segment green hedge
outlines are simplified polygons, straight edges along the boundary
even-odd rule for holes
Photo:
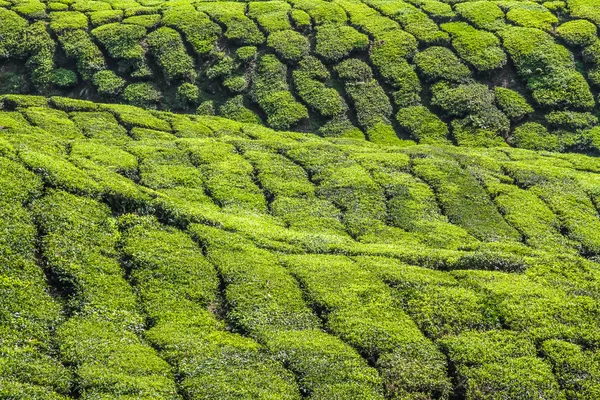
[[[442,158],[435,159],[431,158],[414,159],[413,172],[427,182],[434,190],[439,201],[450,221],[465,228],[468,232],[478,239],[486,241],[509,240],[520,240],[521,235],[506,222],[490,199],[488,195],[473,176],[459,166],[456,161]],[[451,190],[451,187],[460,187],[459,191]]]
[[[399,124],[421,143],[430,143],[449,144],[447,138],[449,131],[446,124],[424,106],[414,106],[400,109],[396,115],[396,118]]]
[[[481,72],[489,71],[503,67],[507,61],[507,57],[500,45],[499,39],[493,34],[488,32],[477,30],[466,23],[456,22],[442,24],[440,27],[452,36],[452,45],[462,59],[469,63],[476,69]]]
[[[226,29],[223,35],[228,39],[241,44],[256,45],[262,44],[265,40],[264,36],[253,21],[245,15],[246,4],[234,2],[225,2],[214,3],[206,2],[197,5],[197,10],[207,14],[221,24],[225,25]]]
[[[267,40],[267,45],[273,48],[276,54],[285,61],[292,62],[298,62],[309,53],[310,48],[308,39],[299,33],[292,30],[280,30],[270,34]]]
[[[461,62],[457,56],[450,50],[444,47],[434,46],[416,54],[413,60],[426,79],[430,81],[441,79],[457,82],[463,82],[471,76],[469,68]]]
[[[501,30],[505,25],[504,18],[505,16],[503,11],[495,3],[487,1],[476,1],[472,2],[465,2],[456,4],[455,9],[459,15],[466,19],[478,28],[493,31]]]
[[[584,20],[574,20],[562,24],[556,28],[556,33],[568,44],[574,46],[585,46],[590,45],[597,40],[597,29],[595,25],[588,21]]]
[[[308,113],[305,106],[295,100],[289,90],[286,79],[287,73],[287,69],[274,55],[265,55],[259,59],[253,78],[251,90],[251,95],[267,115],[267,121],[270,126],[276,129],[286,129],[308,117]]]
[[[179,79],[186,79],[194,82],[196,75],[194,68],[194,61],[186,52],[183,42],[179,33],[173,29],[166,27],[162,27],[155,31],[151,32],[148,36],[147,40],[150,52],[154,56],[164,73],[167,81],[171,81]]]
[[[560,399],[564,397],[549,365],[537,357],[535,348],[530,341],[510,331],[500,331],[478,332],[470,332],[454,338],[443,339],[442,343],[449,355],[450,360],[455,363],[459,378],[459,385],[463,388],[465,399],[493,398],[497,396],[513,396],[524,399],[533,399],[541,397],[548,399]]]
[[[502,111],[512,120],[518,120],[530,113],[534,112],[533,108],[522,95],[515,91],[507,88],[496,86],[498,87],[494,87],[494,91],[496,102]]]
[[[356,51],[365,50],[369,44],[368,36],[360,33],[350,26],[342,26],[330,24],[326,24],[318,27],[317,26],[315,52],[316,54],[322,57],[327,61],[331,62],[335,62],[348,57],[351,53]]]

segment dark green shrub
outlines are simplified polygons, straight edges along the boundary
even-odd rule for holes
[[[515,128],[511,137],[510,138],[510,143],[517,147],[532,150],[540,150],[557,151],[561,148],[558,136],[549,133],[546,127],[536,122],[527,122]]]
[[[42,92],[46,90],[51,83],[52,79],[52,73],[54,69],[54,57],[56,48],[56,44],[46,29],[46,25],[42,22],[37,22],[32,24],[28,27],[27,38],[27,49],[31,55],[27,61],[26,65],[30,73],[32,83]]]
[[[165,74],[165,78],[169,81],[180,79],[194,80],[196,76],[193,59],[187,53],[179,32],[167,27],[162,27],[157,30],[150,33],[147,38],[149,48],[151,53],[155,58]]]
[[[586,46],[591,44],[597,40],[597,29],[595,25],[588,21],[584,20],[573,20],[568,22],[564,23],[557,27],[556,31],[559,37],[561,37],[568,44],[574,46]]]
[[[337,73],[341,79],[345,80],[354,81],[361,81],[366,82],[372,79],[373,74],[371,69],[369,65],[360,60],[356,58],[353,58],[343,61],[335,66],[334,68]]]
[[[97,72],[93,75],[92,81],[97,90],[99,94],[114,96],[119,95],[122,91],[126,83],[125,80],[120,77],[110,70],[105,70]]]
[[[413,137],[417,139],[419,143],[430,143],[447,144],[451,143],[447,139],[449,132],[447,125],[424,106],[414,106],[400,109],[397,114],[396,118],[401,127],[407,130]]]
[[[162,98],[160,91],[153,85],[149,83],[134,83],[125,87],[123,94],[124,99],[131,104],[140,107],[155,107],[156,105]]]
[[[533,112],[534,110],[523,96],[517,92],[510,89],[497,86],[498,87],[494,87],[494,91],[496,102],[502,111],[512,120],[518,120],[528,114]]]
[[[54,70],[52,74],[52,83],[59,87],[66,88],[74,86],[78,83],[77,75],[74,71],[66,69],[60,68]]]
[[[487,32],[477,30],[466,23],[458,22],[451,22],[439,26],[453,37],[452,45],[462,59],[468,62],[479,71],[490,71],[494,69],[500,68],[506,64],[507,60],[506,55],[500,46],[500,41],[494,34]]]
[[[571,111],[553,111],[545,116],[546,120],[551,127],[573,130],[590,128],[598,124],[598,117],[590,113],[583,113]]]
[[[280,30],[270,34],[267,40],[267,45],[273,48],[276,54],[285,61],[290,62],[298,62],[309,53],[310,48],[308,39],[299,33],[292,30]],[[255,5],[259,3],[251,3]]]
[[[347,57],[353,52],[366,49],[369,44],[368,37],[349,26],[342,26],[328,24],[317,27],[315,53],[330,62],[335,62]]]
[[[308,117],[308,113],[305,106],[297,102],[289,91],[286,79],[287,75],[287,68],[274,55],[265,55],[260,58],[252,80],[251,95],[267,115],[267,123],[272,127],[276,129],[287,129],[301,120]]]
[[[379,122],[387,122],[392,114],[392,108],[389,99],[382,88],[375,79],[364,82],[347,82],[345,86],[347,93],[354,105],[357,114],[357,118],[360,125],[367,129]]]
[[[506,14],[506,19],[518,25],[530,28],[535,28],[548,31],[552,30],[554,25],[558,23],[558,18],[543,6],[539,4],[529,3],[531,4],[524,4],[514,3],[507,6],[508,10]]]
[[[414,56],[414,61],[417,66],[426,79],[431,81],[441,79],[457,82],[461,82],[470,77],[471,73],[468,67],[462,63],[452,51],[444,47],[432,46]]]
[[[420,96],[421,86],[417,75],[412,66],[401,58],[411,57],[416,49],[416,42],[414,38],[406,33],[400,34],[401,31],[391,31],[379,36],[380,39],[373,44],[370,53],[370,59],[373,64],[385,81],[397,91],[394,94],[396,104],[401,107],[416,105],[420,104]]]
[[[146,29],[142,26],[117,23],[113,23],[100,26],[90,32],[106,49],[109,55],[116,59],[121,59],[133,61],[143,59],[145,55],[145,51],[140,44],[141,40],[146,37]]]
[[[0,43],[0,58],[7,58],[14,57],[19,58],[25,55],[25,38],[28,25],[27,21],[14,12],[0,7],[0,18],[3,22],[0,31],[0,35],[3,39]]]
[[[201,115],[215,116],[215,110],[213,101],[207,100],[208,101],[203,101],[199,106],[196,111],[196,114]]]
[[[335,89],[328,87],[320,81],[329,78],[329,73],[326,67],[316,58],[310,56],[303,59],[300,64],[298,69],[294,71],[292,75],[295,88],[300,98],[312,108],[318,111],[321,115],[331,117],[342,114],[346,111],[347,107],[343,99]]]
[[[190,44],[198,56],[204,55],[210,52],[214,47],[218,38],[221,33],[220,27],[209,18],[205,13],[199,12],[191,5],[184,5],[164,10],[161,24],[178,29],[184,34],[186,42]]]
[[[243,101],[244,99],[242,95],[238,95],[228,100],[222,105],[219,108],[219,115],[226,118],[231,119],[235,121],[246,123],[250,123],[261,124],[262,121],[258,115],[246,107],[244,105]]]
[[[255,60],[257,56],[257,48],[254,46],[242,46],[236,50],[236,55],[240,61],[245,62],[243,63],[248,63]]]
[[[189,83],[182,83],[177,89],[177,98],[183,105],[196,104],[199,98],[200,93],[199,89],[196,85]]]
[[[83,80],[90,80],[96,72],[100,71],[106,68],[105,60],[101,51],[92,41],[89,35],[86,31],[79,29],[65,31],[59,34],[58,39],[61,44],[63,49],[68,57],[77,59],[77,69]]]
[[[216,3],[206,2],[198,5],[198,11],[204,12],[226,26],[224,36],[228,39],[241,44],[248,45],[258,45],[263,43],[265,39],[263,35],[253,21],[248,18],[245,13],[246,9],[246,4],[242,3],[225,1]]]
[[[245,75],[234,75],[226,78],[223,82],[223,86],[230,90],[231,92],[235,93],[239,93],[243,92],[247,89],[249,84]]]

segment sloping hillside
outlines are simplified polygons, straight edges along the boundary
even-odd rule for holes
[[[373,142],[395,144],[401,139],[412,139],[424,144],[457,144],[463,146],[510,146],[538,150],[598,152],[600,144],[596,98],[600,80],[600,45],[595,24],[600,23],[600,6],[596,0],[471,2],[424,0],[301,0],[254,2],[223,2],[140,0],[66,0],[42,2],[35,0],[1,0],[0,5],[0,93],[56,95],[202,114],[215,114],[243,122],[259,123],[277,129],[318,133],[322,136],[364,138]]]
[[[384,146],[347,138],[324,139],[310,134],[273,131],[260,125],[244,124],[216,117],[182,115],[54,97],[5,96],[0,117],[0,397],[11,399],[430,399],[596,399],[600,385],[600,217],[600,159],[582,155],[538,152],[507,147],[479,149],[437,145]]]

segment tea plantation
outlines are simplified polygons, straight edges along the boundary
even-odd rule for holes
[[[379,0],[198,1],[193,0],[0,0],[0,400],[17,400],[596,400],[600,399],[600,39],[600,0],[533,1]]]
[[[516,1],[406,0],[300,0],[251,2],[183,0],[0,0],[0,93],[54,95],[112,103],[124,103],[147,108],[221,116],[241,122],[261,124],[274,129],[316,133],[320,136],[362,138],[380,144],[397,144],[400,139],[411,139],[423,144],[497,147],[505,145],[535,150],[600,152],[597,97],[600,87],[600,44],[596,24],[600,24],[599,0]]]
[[[211,116],[177,114],[68,98],[7,95],[0,99],[0,399],[315,399],[598,399],[600,388],[600,159],[591,156],[503,147],[484,148],[413,144],[383,145],[352,138],[321,138],[312,134],[275,131],[265,127]]]

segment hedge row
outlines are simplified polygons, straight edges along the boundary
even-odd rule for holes
[[[380,377],[352,348],[338,339],[321,331],[318,319],[305,304],[298,285],[273,254],[258,248],[240,236],[202,225],[191,225],[190,230],[194,238],[206,248],[207,258],[215,265],[226,285],[225,298],[231,308],[227,315],[229,321],[236,327],[262,342],[274,357],[287,365],[297,375],[300,390],[310,398],[321,399],[350,396],[359,399],[382,399]]]
[[[366,271],[345,256],[313,255],[301,255],[282,258],[284,263],[305,290],[307,301],[325,317],[327,329],[354,347],[369,358],[379,369],[388,397],[425,397],[446,398],[450,390],[450,384],[446,375],[446,367],[444,358],[432,343],[425,338],[416,325],[403,311],[395,306],[392,291],[373,274]]]
[[[233,2],[142,5],[134,2],[8,3],[0,6],[6,23],[1,34],[4,39],[0,55],[10,63],[0,74],[0,91],[67,95],[152,108],[173,109],[212,115],[217,114],[243,122],[263,123],[277,129],[293,128],[329,136],[360,137],[356,125],[371,142],[399,144],[398,138],[415,130],[389,122],[393,113],[409,107],[425,106],[447,124],[456,145],[494,147],[505,142],[514,146],[554,150],[597,151],[596,134],[579,130],[568,132],[534,118],[547,129],[547,134],[536,125],[521,127],[517,121],[534,122],[527,101],[538,111],[595,111],[595,100],[589,84],[599,86],[600,76],[597,57],[599,43],[593,15],[578,3],[568,7],[554,1],[543,4],[492,3],[485,1],[452,4],[429,0],[393,3],[377,0],[337,0],[333,2],[297,0],[241,3]],[[428,83],[438,81],[491,86],[500,109],[466,119],[447,121],[444,111],[431,106]],[[317,79],[286,73],[310,56],[318,58],[331,73],[335,64],[354,57],[367,62],[376,74],[364,85],[347,82],[336,74]],[[357,119],[338,110],[344,101],[357,110]],[[274,66],[271,52],[288,66]],[[517,91],[525,100],[509,95],[503,90]],[[583,52],[583,62],[575,63],[573,56]],[[517,74],[507,64],[508,56],[517,67]],[[320,115],[308,116],[307,107]],[[279,112],[275,104],[282,104],[285,111]],[[522,88],[519,76],[528,83]],[[416,132],[410,139],[421,140]],[[24,61],[27,69],[18,68]]]
[[[0,330],[2,337],[0,345],[0,396],[7,398],[35,398],[66,399],[70,391],[71,374],[57,359],[53,346],[52,332],[63,320],[61,304],[49,294],[49,289],[41,265],[36,263],[36,251],[37,231],[31,213],[24,205],[42,194],[43,185],[41,179],[17,163],[1,156],[0,192],[2,196],[0,203],[1,227],[0,232],[0,258],[2,267],[0,267]]]
[[[260,126],[205,116],[188,116],[60,98],[7,96],[0,114],[0,152],[4,179],[0,183],[6,220],[13,221],[0,235],[2,273],[11,277],[4,292],[9,313],[0,313],[0,325],[12,339],[3,361],[3,390],[24,396],[59,397],[75,392],[84,397],[114,396],[175,398],[179,396],[292,398],[381,398],[390,395],[439,398],[452,395],[474,399],[488,396],[561,398],[580,382],[582,398],[592,398],[596,376],[595,350],[598,345],[597,209],[600,202],[595,175],[600,169],[594,157],[512,149],[468,149],[445,146],[384,146],[347,138],[322,139],[306,133],[276,132]],[[549,125],[594,131],[595,119],[587,113],[547,113]],[[41,254],[59,298],[45,302],[47,283],[35,258],[36,226],[38,222]],[[350,62],[336,72],[355,83],[369,79],[367,64]],[[500,103],[488,88],[485,105]],[[128,215],[117,220],[112,214],[153,214],[157,218]],[[23,205],[34,199],[33,219]],[[21,359],[35,366],[35,374],[22,366]],[[58,304],[64,300],[65,323]],[[450,363],[447,370],[440,348]],[[56,360],[66,363],[71,375]]]
[[[76,196],[57,190],[49,193],[34,204],[34,214],[43,232],[42,251],[51,272],[67,291],[67,308],[72,316],[57,329],[56,338],[62,361],[74,367],[76,389],[85,397],[102,396],[137,396],[141,398],[176,398],[175,382],[168,364],[157,356],[153,349],[140,340],[137,334],[144,327],[142,318],[138,313],[136,300],[118,261],[118,255],[115,249],[119,236],[116,224],[107,206],[92,200]]]
[[[152,324],[145,337],[176,370],[181,379],[179,385],[184,396],[191,398],[219,399],[223,398],[298,399],[299,393],[292,376],[279,364],[268,358],[256,342],[233,333],[228,332],[213,310],[223,307],[218,296],[219,281],[216,270],[203,256],[197,244],[186,233],[160,225],[154,218],[127,215],[120,218],[119,224],[123,232],[122,245],[130,281],[136,290],[141,305]]]

